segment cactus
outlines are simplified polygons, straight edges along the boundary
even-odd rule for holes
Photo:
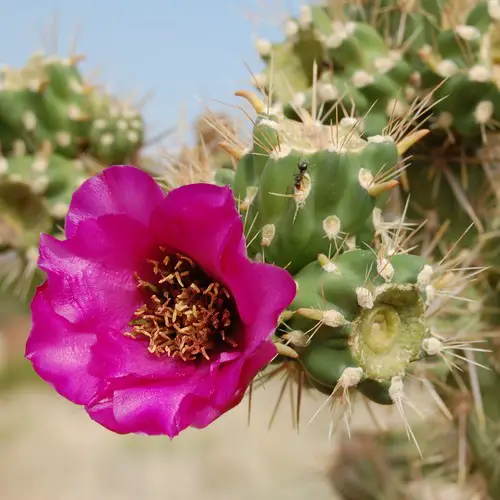
[[[409,2],[368,0],[354,5],[343,2],[302,6],[299,16],[285,22],[285,40],[274,44],[260,38],[255,45],[266,67],[253,81],[270,98],[268,107],[254,103],[257,112],[251,148],[241,152],[232,186],[248,228],[250,256],[286,267],[297,281],[297,295],[278,328],[275,339],[282,342],[276,362],[285,364],[292,380],[306,379],[305,385],[331,397],[339,394],[342,403],[357,391],[378,404],[396,404],[398,410],[407,399],[402,390],[406,374],[422,375],[448,406],[447,416],[455,415],[458,428],[457,401],[464,407],[463,383],[457,388],[456,379],[478,378],[483,398],[489,398],[481,417],[471,410],[466,413],[468,447],[471,451],[466,470],[481,478],[479,489],[470,483],[465,499],[488,488],[491,499],[499,496],[498,473],[493,457],[498,455],[494,389],[498,391],[497,358],[469,344],[485,335],[497,336],[500,262],[498,256],[498,184],[500,104],[500,3],[496,0],[455,3],[450,0]],[[384,480],[394,486],[392,491],[365,487],[344,498],[414,498],[398,470]],[[492,266],[474,288],[464,275],[457,279],[448,271],[461,269],[459,263],[444,265],[454,251],[467,261],[458,275],[468,267],[473,276]],[[425,230],[403,237],[404,215],[417,225],[428,218]],[[444,303],[460,293],[473,305],[465,309]],[[432,129],[406,141],[405,134],[413,125],[417,130],[425,125]],[[478,394],[473,382],[465,397],[469,410]],[[389,191],[397,185],[397,177],[403,190],[392,190],[391,209],[387,211]],[[320,141],[322,127],[331,126],[330,138]],[[475,366],[469,355],[479,351],[476,358],[490,370]],[[406,170],[400,155],[407,151],[412,157]],[[372,180],[367,191],[358,189],[362,178]],[[456,335],[465,329],[467,340],[452,340]],[[409,461],[413,452],[402,451],[402,462]],[[422,256],[416,255],[416,243],[423,247]],[[376,191],[385,192],[380,196],[369,196]],[[356,469],[361,477],[369,473]]]
[[[335,127],[324,125],[302,123],[287,119],[261,108],[253,132],[253,145],[247,153],[240,155],[232,187],[247,221],[252,221],[248,234],[250,256],[265,253],[266,259],[295,272],[316,258],[319,253],[328,254],[334,246],[334,242],[346,235],[357,238],[357,243],[362,245],[365,226],[371,222],[373,211],[387,200],[387,192],[396,186],[400,159],[397,145],[391,136],[376,135],[364,140],[360,138],[358,130],[363,121],[345,118]],[[356,211],[351,210],[354,203],[358,206]]]
[[[369,251],[350,250],[327,263],[335,269],[326,272],[320,262],[312,262],[295,275],[298,286],[297,296],[291,307],[295,314],[287,323],[291,331],[284,336],[297,345],[298,359],[306,374],[323,392],[330,394],[338,389],[347,390],[354,386],[371,400],[381,404],[393,404],[401,398],[402,380],[410,363],[417,361],[426,355],[427,346],[435,341],[424,318],[427,296],[424,289],[428,283],[428,271],[422,258],[408,255],[392,255],[389,261],[385,256],[381,259]],[[321,308],[317,308],[314,304],[321,304]],[[308,336],[305,332],[315,332]]]
[[[344,22],[340,20],[332,20],[326,8],[319,6],[303,6],[299,20],[290,19],[285,26],[286,39],[283,43],[274,45],[259,39],[256,44],[262,59],[270,64],[263,73],[255,77],[256,84],[270,93],[277,102],[282,104],[286,115],[293,118],[297,116],[297,108],[309,109],[321,107],[322,111],[318,116],[324,121],[335,122],[337,118],[333,109],[337,107],[341,118],[353,103],[358,114],[365,117],[365,127],[369,135],[380,134],[387,123],[387,118],[395,112],[401,115],[406,113],[407,92],[414,93],[410,86],[412,72],[410,64],[404,60],[402,51],[391,50],[376,29],[366,23]],[[343,108],[338,105],[339,101],[347,105]]]
[[[29,290],[37,256],[38,237],[41,231],[57,235],[62,224],[73,193],[83,180],[99,169],[115,163],[135,163],[144,138],[144,122],[138,111],[86,83],[77,66],[82,56],[63,58],[36,53],[21,69],[3,68],[0,82],[0,204],[3,208],[0,218],[0,251],[7,252],[18,263],[8,262],[1,273],[9,284],[17,281],[16,290],[24,277],[28,278],[24,291]]]
[[[65,59],[37,54],[32,56],[25,67],[19,70],[5,68],[2,73],[0,97],[0,115],[2,152],[7,156],[22,143],[28,154],[35,154],[43,144],[50,143],[54,153],[70,158],[77,158],[84,153],[90,154],[99,162],[105,164],[115,161],[133,162],[143,140],[144,122],[137,111],[118,102],[110,96],[102,93],[85,83],[77,67],[81,56],[75,56]]]
[[[426,232],[433,232],[429,239],[446,229],[440,247],[444,254],[473,222],[474,227],[462,242],[464,246],[477,242],[478,236],[487,231],[496,200],[491,183],[491,173],[484,171],[491,162],[489,148],[482,148],[500,122],[500,90],[497,32],[500,25],[500,5],[497,0],[475,2],[471,9],[463,5],[461,17],[456,15],[456,6],[451,0],[404,2],[385,0],[339,6],[331,2],[328,6],[304,5],[298,17],[285,23],[285,42],[276,44],[257,39],[256,46],[267,67],[262,74],[256,76],[255,83],[271,95],[274,107],[282,107],[287,117],[298,119],[297,108],[305,108],[327,123],[354,113],[364,117],[366,135],[380,134],[394,129],[394,122],[403,119],[420,124],[427,121],[434,132],[415,147],[411,166],[403,176],[403,186],[412,190],[408,217],[414,220],[431,219]]]
[[[329,396],[339,392],[346,397],[352,389],[381,405],[396,405],[399,411],[407,401],[403,388],[405,376],[422,360],[435,358],[445,348],[442,340],[435,336],[426,317],[435,304],[436,296],[456,287],[456,280],[444,265],[432,268],[424,257],[407,254],[404,245],[408,230],[400,219],[391,223],[384,220],[381,209],[387,201],[389,191],[397,186],[403,152],[427,134],[426,130],[416,131],[396,142],[391,135],[361,137],[363,120],[344,117],[338,125],[325,125],[311,119],[301,122],[287,118],[277,110],[268,107],[254,94],[240,90],[237,95],[246,98],[256,110],[251,146],[244,149],[226,148],[237,161],[236,175],[230,183],[246,226],[248,256],[286,268],[295,278],[297,289],[295,300],[284,314],[275,338],[280,355],[276,360],[295,373],[302,373],[309,387]]]
[[[495,235],[484,241],[482,233],[498,228],[498,191],[492,142],[500,120],[500,85],[495,73],[498,56],[490,44],[500,17],[499,1],[478,2],[461,20],[449,22],[448,0],[412,2],[365,2],[363,9],[349,5],[337,9],[305,5],[298,19],[286,22],[286,41],[274,45],[261,40],[256,44],[268,68],[254,80],[269,98],[267,105],[252,92],[238,91],[256,111],[250,145],[241,145],[227,123],[214,132],[197,125],[199,140],[194,149],[184,149],[173,168],[170,185],[202,181],[231,186],[246,229],[248,257],[286,268],[297,284],[295,300],[281,316],[273,337],[278,353],[264,380],[284,371],[297,383],[327,397],[320,410],[330,401],[350,404],[350,397],[362,396],[379,405],[397,407],[409,436],[419,443],[404,414],[404,405],[413,406],[406,392],[409,376],[423,377],[453,420],[462,422],[459,410],[477,400],[477,386],[456,374],[457,367],[472,380],[476,375],[474,363],[469,360],[471,340],[497,324],[499,263]],[[142,140],[142,123],[135,112],[115,105],[111,98],[86,87],[74,64],[36,57],[22,71],[6,73],[0,99],[0,138],[4,154],[0,162],[0,249],[13,249],[31,261],[39,231],[57,232],[70,196],[87,171],[89,155],[99,163],[123,163],[134,158]],[[493,497],[500,495],[496,462],[498,406],[493,395],[498,386],[497,354],[479,353],[491,371],[476,378],[488,401],[481,413],[465,412],[466,438],[472,451],[470,469],[480,473]],[[416,479],[407,464],[415,462],[415,452],[401,445],[401,435],[393,433],[375,439],[363,437],[373,455],[361,456],[359,475],[375,475],[373,456],[380,457],[387,479],[354,493],[343,487],[345,498],[411,498],[406,482]],[[405,220],[407,213],[418,222],[426,215],[433,214],[422,256],[411,246],[418,234]],[[462,296],[466,305],[486,293],[479,309],[449,306],[448,300]],[[495,267],[475,289],[468,284],[486,262]],[[392,203],[392,215],[387,209],[389,198],[402,184],[404,208]],[[448,468],[455,450],[446,443],[448,453],[437,464]],[[430,464],[420,465],[418,474],[431,478]],[[437,236],[447,223],[451,229],[437,242]],[[412,165],[407,169],[403,155],[412,154]],[[449,257],[452,246],[458,246],[459,258]],[[230,155],[228,159],[215,149],[216,142]],[[472,220],[476,228],[462,238]],[[433,445],[416,450],[434,453]],[[447,429],[455,438],[460,427]],[[220,124],[223,117],[207,119]],[[462,329],[470,334],[462,341]],[[428,122],[433,132],[422,128]]]
[[[444,486],[453,484],[457,466],[456,458],[458,442],[456,432],[445,420],[418,426],[414,432],[423,445],[424,460],[409,442],[405,431],[398,429],[377,433],[357,430],[351,437],[342,437],[339,448],[329,470],[328,476],[333,487],[343,500],[425,500],[430,495],[419,494],[423,480],[439,480],[431,486],[434,493]],[[447,498],[468,499],[473,496],[442,496],[443,500]],[[442,497],[437,495],[429,497],[436,500]],[[424,441],[423,436],[428,437]]]

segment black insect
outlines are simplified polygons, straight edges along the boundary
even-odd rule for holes
[[[302,184],[302,181],[309,165],[308,161],[303,161],[298,164],[298,168],[299,172],[295,174],[294,175],[295,187],[296,189],[300,189]]]

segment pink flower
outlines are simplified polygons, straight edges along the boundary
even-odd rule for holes
[[[189,426],[203,428],[240,402],[251,380],[277,353],[270,337],[276,326],[279,314],[293,301],[296,284],[287,272],[271,265],[252,262],[247,258],[243,227],[230,189],[207,184],[187,185],[165,194],[149,175],[131,166],[114,166],[84,183],[74,194],[66,221],[66,240],[60,241],[48,235],[41,236],[39,265],[47,274],[46,282],[38,288],[32,303],[33,324],[25,353],[37,373],[67,399],[84,406],[91,418],[116,433],[168,434],[171,438]]]

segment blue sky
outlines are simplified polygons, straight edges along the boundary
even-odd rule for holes
[[[14,0],[2,6],[2,24],[0,50],[0,63],[15,66],[22,65],[32,52],[43,47],[48,48],[57,32],[60,54],[66,55],[74,34],[79,32],[77,49],[88,57],[81,67],[84,72],[100,69],[98,81],[108,83],[115,93],[136,92],[140,95],[152,90],[155,94],[144,111],[151,131],[158,131],[176,124],[183,106],[190,121],[203,109],[195,97],[208,103],[211,109],[222,109],[213,99],[234,103],[239,102],[232,94],[240,87],[250,88],[250,77],[245,62],[255,73],[262,69],[262,64],[253,46],[253,34],[276,40],[280,39],[279,21],[286,13],[296,11],[297,0],[88,0],[76,2],[71,0]],[[49,29],[54,20],[58,20],[58,29]],[[52,37],[46,36],[52,30]]]

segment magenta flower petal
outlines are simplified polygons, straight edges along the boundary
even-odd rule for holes
[[[58,392],[73,402],[79,404],[88,404],[98,391],[99,379],[91,374],[88,369],[91,358],[91,348],[97,338],[94,333],[82,330],[55,313],[51,308],[47,295],[47,284],[40,287],[32,303],[33,321],[32,331],[26,347],[27,356],[40,376],[44,379],[49,381]]]
[[[249,350],[251,356],[241,358],[232,363],[228,363],[224,364],[220,367],[214,367],[212,375],[215,381],[216,389],[211,400],[213,406],[220,409],[237,404],[243,397],[247,387],[263,366],[270,362],[276,354],[276,347],[270,342],[262,342],[253,350]],[[206,416],[200,415],[196,423],[195,427],[203,427],[212,421]],[[214,372],[218,369],[218,373]],[[217,379],[214,378],[218,375]]]
[[[145,382],[162,380],[166,383],[186,377],[192,376],[196,370],[196,366],[177,359],[169,359],[164,362],[158,362],[158,358],[150,354],[142,343],[130,338],[123,339],[123,332],[99,335],[99,341],[93,349],[92,370],[105,380],[112,380],[115,387],[123,383],[127,384],[129,380]]]
[[[261,344],[248,359],[240,358],[234,363],[206,365],[191,375],[180,380],[160,384],[154,381],[138,386],[127,384],[115,384],[116,389],[106,398],[89,407],[88,411],[91,417],[109,429],[119,433],[167,434],[172,438],[188,427],[204,428],[241,401],[250,382],[255,376],[275,355],[276,350],[270,342]],[[211,384],[205,382],[210,378]]]
[[[74,237],[61,241],[49,236],[41,236],[39,267],[47,273],[48,290],[54,311],[71,322],[91,325],[104,330],[122,330],[142,300],[134,276],[134,272],[146,272],[147,264],[144,257],[158,250],[146,227],[122,215],[110,215],[80,223]]]
[[[189,256],[216,279],[223,280],[226,261],[232,258],[246,258],[246,249],[242,221],[236,209],[234,200],[231,190],[227,187],[222,188],[217,186],[205,184],[194,184],[181,187],[169,193],[154,214],[152,225],[161,243]]]
[[[187,427],[204,427],[240,402],[250,382],[277,352],[271,339],[280,313],[294,300],[295,283],[286,271],[267,264],[252,262],[247,258],[243,227],[230,189],[201,184],[179,188],[165,195],[149,176],[131,167],[111,167],[84,184],[75,195],[68,215],[65,242],[45,236],[41,240],[39,265],[47,274],[47,282],[38,289],[32,306],[33,326],[25,352],[38,374],[69,399],[84,406],[93,419],[114,432],[176,435]]]
[[[152,212],[165,196],[159,185],[146,173],[132,166],[118,166],[106,169],[100,174],[86,181],[74,194],[69,209],[65,225],[66,236],[70,238],[74,235],[77,227],[81,221],[96,218],[102,215],[120,214],[124,215],[147,226]]]

